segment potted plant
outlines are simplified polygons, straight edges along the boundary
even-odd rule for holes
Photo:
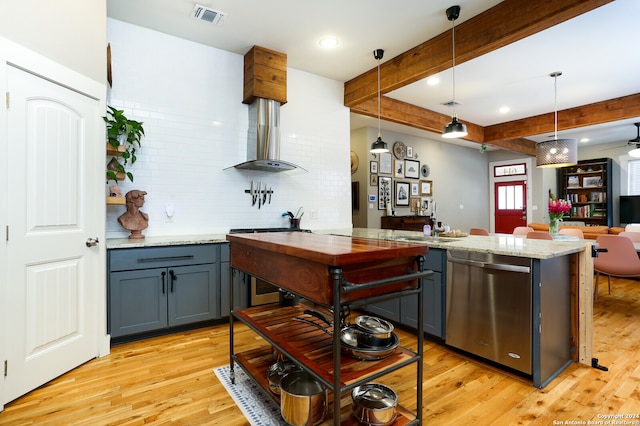
[[[124,173],[133,183],[133,174],[126,170],[127,165],[131,165],[136,162],[136,151],[140,146],[140,140],[145,134],[142,122],[128,119],[124,114],[124,111],[108,106],[107,116],[103,117],[107,127],[107,141],[111,148],[121,154],[118,154],[122,160],[115,157],[110,161],[106,175],[108,181],[113,180],[117,180],[117,172]]]

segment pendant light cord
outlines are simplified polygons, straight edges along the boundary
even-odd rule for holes
[[[454,117],[456,114],[456,95],[455,86],[456,82],[455,75],[455,63],[456,65],[455,58],[455,19],[452,19],[452,53],[453,51],[452,58],[452,71],[453,85],[452,83],[453,91],[453,97],[452,101],[453,105],[453,111]]]
[[[554,73],[554,139],[558,141],[557,128],[557,118],[558,114],[557,107],[557,78],[560,73]]]
[[[380,121],[381,110],[380,107],[380,62],[381,58],[378,59],[377,74],[377,78],[378,98],[378,138],[381,138]]]

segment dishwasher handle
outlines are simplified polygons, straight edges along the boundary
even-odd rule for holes
[[[456,257],[449,256],[448,261],[454,263],[463,264],[465,265],[479,267],[484,269],[488,269],[511,272],[530,273],[530,267],[526,266],[506,264],[502,263],[496,263],[486,262],[475,260],[455,258]]]

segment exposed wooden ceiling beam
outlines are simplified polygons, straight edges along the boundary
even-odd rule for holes
[[[608,3],[614,0],[539,0],[535,1],[505,0],[492,8],[456,26],[456,63],[460,64],[498,49],[575,17]],[[447,31],[407,51],[380,65],[380,87],[383,94],[423,79],[451,67],[452,63],[451,33]],[[351,107],[377,96],[377,66],[344,84],[344,106]],[[447,18],[443,12],[443,20]]]
[[[563,110],[558,111],[558,129],[567,130],[632,118],[640,117],[640,93],[626,96]],[[554,119],[554,112],[484,127],[484,143],[493,145],[500,140],[517,138],[546,133],[552,134],[555,130]]]
[[[380,119],[387,121],[409,126],[423,130],[440,134],[445,125],[451,120],[450,116],[431,111],[405,102],[382,96],[380,106]],[[469,135],[462,139],[474,142],[483,143],[503,149],[534,156],[536,142],[519,137],[494,139],[490,142],[485,142],[485,129],[481,126],[465,121]],[[377,118],[377,99],[371,99],[351,108],[351,112],[371,117]]]
[[[460,64],[486,54],[606,4],[614,0],[540,0],[533,2],[518,0],[505,0],[488,10],[456,26],[456,63]],[[451,67],[451,36],[447,31],[411,49],[380,65],[380,91],[384,94],[420,80]],[[537,131],[533,129],[546,129],[549,124],[549,113],[518,121],[518,126],[505,123],[484,129],[461,118],[468,127],[469,135],[463,139],[495,146],[529,155],[535,155],[535,143],[522,137],[543,133],[549,130]],[[381,119],[439,133],[444,125],[450,121],[450,117],[402,102],[382,97],[381,104]],[[355,113],[377,117],[377,101],[378,80],[377,66],[344,84],[344,104]],[[629,113],[630,104],[617,111],[620,117],[614,118],[615,114],[606,102],[581,107],[585,110],[566,110],[572,114],[578,113],[590,115],[577,115],[571,118],[575,124],[565,123],[560,127],[566,129],[586,126],[640,115],[640,113]],[[607,118],[596,119],[593,115]]]

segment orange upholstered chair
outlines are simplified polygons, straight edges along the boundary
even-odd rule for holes
[[[526,226],[519,226],[513,229],[513,235],[520,235],[525,236],[530,232],[534,231],[534,229],[530,227]]]
[[[469,235],[474,235],[489,236],[489,232],[486,229],[482,228],[470,228],[469,233]]]
[[[597,299],[599,279],[600,274],[607,274],[608,282],[608,291],[610,295],[610,276],[625,277],[640,277],[640,259],[630,238],[618,235],[599,235],[596,240],[599,249],[606,249],[606,252],[599,252],[598,257],[594,258],[594,269],[596,273],[595,293],[593,297]]]
[[[558,232],[560,233],[558,234],[569,235],[574,236],[580,239],[584,239],[584,234],[582,230],[581,229],[567,228],[561,228]]]
[[[553,237],[548,232],[540,231],[531,231],[526,234],[526,238],[529,239],[552,240],[553,240]]]

